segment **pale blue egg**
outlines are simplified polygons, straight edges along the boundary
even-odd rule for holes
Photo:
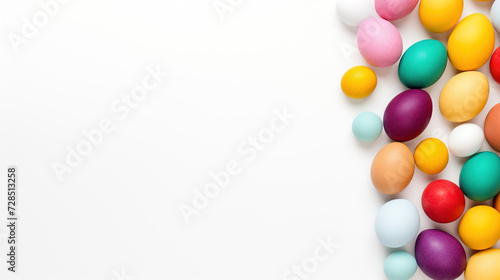
[[[375,140],[379,137],[381,133],[383,128],[383,124],[381,118],[376,114],[372,112],[366,111],[368,112],[363,112],[357,115],[353,121],[352,125],[352,129],[353,133],[358,140],[365,142],[371,142]]]
[[[419,230],[420,224],[420,219],[418,211],[412,202],[405,199],[394,199],[383,205],[378,211],[375,222],[375,227],[377,236],[382,244],[390,248],[398,248],[406,245],[412,241],[416,236]],[[393,180],[397,180],[396,176]]]
[[[417,268],[417,264],[416,260],[414,256],[406,252],[402,251],[398,251],[389,255],[386,259],[384,263],[384,270],[386,277],[390,280],[409,280],[416,272]]]
[[[498,32],[500,32],[500,2],[498,1],[494,1],[491,8],[490,13],[490,17],[493,25]]]

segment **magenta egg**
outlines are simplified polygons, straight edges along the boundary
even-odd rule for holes
[[[386,108],[384,115],[383,122],[386,133],[390,138],[396,141],[403,142],[411,140],[420,135],[425,129],[429,123],[432,115],[432,101],[430,96],[426,91],[419,89],[411,89],[402,92],[392,99]]]
[[[458,240],[451,235],[443,231],[435,229],[429,229],[421,232],[416,239],[415,248],[415,255],[417,263],[421,270],[429,277],[435,280],[452,280],[458,278],[463,272],[466,266],[466,254],[464,249]]]

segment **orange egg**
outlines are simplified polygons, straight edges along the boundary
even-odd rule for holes
[[[485,120],[484,127],[484,131],[485,137],[490,146],[495,150],[500,152],[500,104],[497,104],[490,110]]]
[[[414,158],[412,153],[408,147],[404,144],[399,142],[393,142],[383,147],[377,154],[372,162],[371,171],[371,177],[374,187],[380,192],[387,195],[393,195],[399,193],[407,187],[413,177],[415,166]]]
[[[496,210],[500,212],[500,194],[499,194],[495,197],[494,201],[494,205],[493,205]]]

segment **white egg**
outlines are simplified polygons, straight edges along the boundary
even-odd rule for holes
[[[498,1],[494,1],[490,11],[490,17],[493,25],[498,32],[500,32],[500,2]]]
[[[359,26],[364,19],[371,17],[378,16],[375,10],[374,0],[337,0],[336,7],[337,14],[341,21],[347,25],[355,27]]]
[[[479,151],[484,141],[484,134],[482,130],[478,125],[471,123],[465,123],[456,127],[451,133],[449,137],[449,148],[452,154],[459,157],[467,157],[472,155]]]

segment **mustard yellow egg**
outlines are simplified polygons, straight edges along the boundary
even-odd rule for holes
[[[431,32],[438,33],[444,32],[450,30],[459,20],[462,14],[463,10],[463,0],[421,0],[419,7],[419,17],[422,24],[427,30]]]
[[[444,170],[448,163],[449,157],[448,150],[445,144],[440,140],[436,138],[428,138],[419,143],[414,152],[414,156],[415,162],[418,168],[423,172],[429,174],[435,174],[439,173]]]
[[[464,122],[473,118],[479,114],[485,106],[489,96],[489,84],[487,78],[483,73],[476,71],[469,71],[460,73],[451,78],[442,89],[439,100],[439,107],[443,116],[450,121],[455,122]]]
[[[364,98],[370,95],[374,90],[377,84],[377,79],[376,75],[373,70],[365,66],[356,66],[346,71],[341,80],[341,88],[345,95],[351,98],[358,99]]]
[[[484,250],[493,246],[500,238],[500,213],[495,208],[484,205],[480,205],[471,208],[463,216],[459,224],[458,232],[461,239],[465,245],[474,250]]]
[[[500,249],[494,248],[478,252],[471,256],[467,264],[465,271],[465,280],[496,280],[500,279]]]
[[[489,19],[484,14],[476,13],[468,16],[461,20],[450,34],[448,41],[448,54],[450,61],[455,68],[462,71],[476,70],[485,64],[489,59],[493,51],[495,42],[495,36],[493,27]]]

